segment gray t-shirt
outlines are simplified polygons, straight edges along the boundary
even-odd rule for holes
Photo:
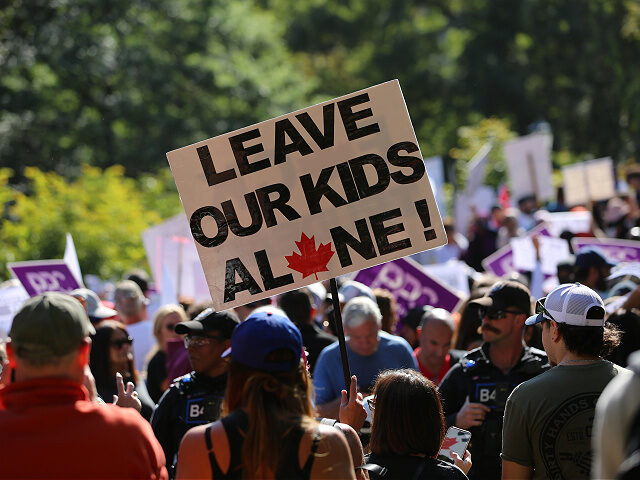
[[[629,375],[631,372],[608,361],[602,360],[594,363],[582,365],[560,365],[518,386],[511,394],[506,404],[503,431],[502,459],[534,468],[534,479],[556,478],[577,479],[589,479],[591,463],[591,437],[596,402],[609,381],[622,371]]]

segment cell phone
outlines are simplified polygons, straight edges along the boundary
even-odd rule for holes
[[[451,452],[457,453],[461,458],[463,458],[472,434],[468,431],[451,425],[447,431],[438,455],[444,457],[449,460],[453,460]]]

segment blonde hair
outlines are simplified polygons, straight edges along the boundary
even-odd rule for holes
[[[249,426],[244,441],[242,454],[244,478],[263,478],[266,472],[277,473],[281,461],[288,460],[282,458],[282,441],[292,428],[307,429],[315,424],[313,407],[311,403],[312,389],[311,380],[303,362],[292,370],[277,373],[260,371],[231,361],[228,373],[227,393],[224,402],[224,415],[242,406],[246,411],[249,418]]]
[[[177,313],[180,317],[180,322],[185,322],[189,320],[182,306],[174,304],[168,304],[159,308],[154,315],[153,324],[153,334],[156,339],[156,344],[148,353],[145,358],[145,364],[148,364],[150,361],[160,349],[160,334],[162,330],[163,322],[164,318],[171,313]]]
[[[180,322],[184,322],[189,321],[185,311],[180,305],[172,304],[168,304],[163,306],[158,309],[154,316],[153,325],[153,334],[157,341],[159,341],[160,334],[162,330],[163,322],[164,318],[170,314],[175,313],[180,316]]]

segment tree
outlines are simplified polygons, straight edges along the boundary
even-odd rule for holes
[[[4,166],[12,167],[20,180],[22,165],[34,165],[72,178],[77,174],[79,165],[87,163],[104,168],[116,164],[124,165],[128,175],[157,171],[167,165],[165,152],[281,114],[304,105],[305,93],[311,84],[292,61],[282,41],[283,25],[273,14],[257,7],[249,0],[112,0],[108,2],[97,0],[33,0],[28,2],[13,2],[0,9],[0,61],[4,69],[0,80],[0,157]]]
[[[640,72],[640,9],[637,2],[628,0],[567,0],[563,1],[527,0],[516,2],[508,0],[425,0],[414,2],[395,0],[308,1],[272,0],[266,3],[282,13],[288,12],[287,43],[304,58],[309,70],[320,80],[315,91],[332,96],[395,78],[400,81],[424,156],[446,153],[456,142],[458,126],[475,124],[483,118],[497,117],[508,120],[518,135],[526,134],[530,124],[544,120],[552,125],[556,149],[599,157],[610,155],[619,162],[640,153],[640,91],[635,80]]]
[[[39,259],[63,258],[66,232],[70,232],[74,240],[82,272],[96,274],[103,278],[119,278],[126,271],[135,266],[146,265],[146,258],[141,239],[141,233],[148,227],[161,221],[162,216],[154,210],[153,205],[161,205],[162,212],[167,215],[176,214],[180,209],[178,197],[175,192],[171,195],[162,187],[162,180],[151,181],[148,176],[142,183],[124,176],[124,169],[118,165],[102,170],[96,167],[84,166],[76,180],[70,182],[54,172],[45,173],[34,167],[26,168],[24,174],[27,180],[28,193],[22,193],[0,181],[0,198],[10,198],[7,214],[0,224],[0,243],[4,246],[0,252],[1,279],[8,277],[6,262]]]

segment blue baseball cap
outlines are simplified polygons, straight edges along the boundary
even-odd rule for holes
[[[231,348],[223,353],[223,357],[230,356],[234,361],[254,369],[269,372],[281,372],[291,370],[299,365],[303,348],[302,336],[299,330],[287,316],[276,312],[259,311],[252,314],[234,329],[231,339]],[[269,358],[272,353],[277,350],[288,350],[293,354],[285,357]]]

